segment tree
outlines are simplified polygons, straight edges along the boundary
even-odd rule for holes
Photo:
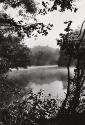
[[[7,78],[6,76],[8,71],[12,68],[17,68],[21,67],[26,68],[29,64],[30,66],[30,52],[29,48],[28,48],[24,45],[20,43],[20,38],[19,38],[15,36],[8,35],[7,37],[3,36],[3,34],[0,34],[0,107],[1,107],[5,104],[10,104],[8,103],[12,100],[10,99],[13,99],[15,95],[19,96],[18,93],[19,95],[20,88],[17,86],[15,85],[17,84],[12,81],[10,82]]]
[[[24,45],[20,43],[20,38],[19,38],[15,36],[7,35],[9,36],[5,37],[1,34],[0,35],[0,56],[1,60],[0,61],[1,61],[1,66],[0,64],[1,68],[0,73],[1,74],[8,72],[4,70],[6,69],[9,70],[7,69],[12,68],[25,67],[28,66],[30,63],[30,58],[29,56],[30,52],[29,48],[28,48]],[[5,63],[2,64],[2,62],[3,62]],[[4,65],[4,69],[3,68]]]
[[[85,33],[85,30],[81,30],[84,29],[83,27],[85,20],[82,24],[80,31],[79,36],[75,38],[75,35],[74,38],[76,39],[72,39],[71,35],[71,31],[70,26],[72,22],[70,20],[69,22],[65,22],[66,24],[68,23],[68,25],[66,29],[64,30],[66,30],[66,34],[60,34],[62,39],[58,40],[58,44],[62,47],[60,48],[63,49],[65,53],[69,58],[68,59],[68,63],[67,67],[68,71],[68,84],[66,97],[64,101],[60,110],[59,114],[69,114],[67,115],[71,114],[71,115],[75,113],[80,103],[80,100],[81,92],[85,79],[85,57],[84,59],[85,53],[84,55],[85,51],[85,41],[84,37]],[[75,77],[71,78],[70,73],[70,65],[72,60],[73,59],[71,58],[76,59],[76,64],[74,72],[74,76]]]
[[[30,66],[30,52],[29,48],[22,43],[22,38],[23,40],[24,34],[22,32],[21,26],[22,27],[24,26],[19,25],[18,22],[17,22],[6,14],[5,12],[1,11],[0,14],[0,107],[4,107],[4,104],[7,104],[15,94],[18,96],[19,96],[20,90],[13,82],[8,81],[6,75],[8,71],[12,68],[17,68],[21,67],[26,68],[29,64]],[[10,6],[14,8],[18,6],[19,4],[17,2],[19,1],[3,0],[5,1],[0,1],[0,6],[2,2],[3,3],[4,11],[8,7]],[[34,4],[33,6],[32,1],[28,1],[32,3],[29,4],[27,1],[25,1],[23,2],[26,8],[26,12],[27,11],[34,13],[35,9],[34,8]],[[30,7],[30,9],[28,9],[28,4]],[[15,3],[17,3],[18,4],[16,6]]]
[[[67,39],[67,40],[69,39],[72,40],[72,39],[76,39],[79,33],[79,31],[80,29],[77,29],[73,31],[72,28],[71,31],[69,32],[68,37],[67,34],[62,34],[62,33],[60,33],[60,37],[61,39],[58,39],[58,43],[60,43],[62,40],[66,40]],[[58,64],[59,66],[65,66],[65,67],[68,65],[68,60],[69,60],[69,58],[65,51],[67,50],[63,49],[62,45],[60,49],[60,57],[59,57]],[[76,59],[73,58],[72,56],[71,63],[70,63],[70,66],[75,66],[76,63]],[[65,30],[68,29],[66,28]],[[60,44],[59,45],[60,45]]]
[[[45,47],[38,46],[31,49],[32,54],[31,59],[31,65],[54,65],[52,64],[56,65],[59,57],[59,49],[54,49],[47,46]]]

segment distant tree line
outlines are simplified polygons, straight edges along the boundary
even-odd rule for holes
[[[35,66],[46,65],[56,65],[59,57],[59,49],[55,49],[47,46],[44,47],[38,46],[31,49],[31,65],[37,65]]]
[[[37,66],[48,65],[57,65],[61,67],[66,67],[68,63],[68,59],[69,59],[67,55],[65,54],[64,50],[58,48],[56,49],[46,46],[37,46],[35,47],[30,49],[31,52],[30,57],[30,64],[33,65]],[[74,66],[76,62],[76,60],[72,59],[72,61],[70,65],[70,66]]]

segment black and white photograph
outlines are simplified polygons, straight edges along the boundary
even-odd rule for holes
[[[85,0],[0,0],[0,125],[85,125]]]

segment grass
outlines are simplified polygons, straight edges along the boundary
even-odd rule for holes
[[[57,80],[59,81],[63,81],[63,85],[65,89],[67,85],[66,86],[67,76],[67,69],[65,68],[59,68],[55,66],[53,67],[48,67],[32,68],[23,69],[22,71],[22,69],[16,70],[12,70],[12,72],[9,72],[8,75],[8,79],[12,80],[13,81],[20,86],[25,87],[27,85],[28,85],[29,82],[32,82],[37,84],[50,83]]]

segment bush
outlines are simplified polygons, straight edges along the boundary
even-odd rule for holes
[[[36,125],[34,124],[39,125],[37,124],[41,125],[43,121],[43,124],[49,121],[49,119],[51,119],[55,117],[59,109],[60,105],[57,104],[61,103],[61,100],[55,99],[52,98],[50,94],[46,97],[43,97],[43,91],[41,90],[36,94],[35,94],[32,92],[25,95],[21,100],[15,101],[14,101],[8,106],[2,110],[1,121],[3,124],[4,125]]]

